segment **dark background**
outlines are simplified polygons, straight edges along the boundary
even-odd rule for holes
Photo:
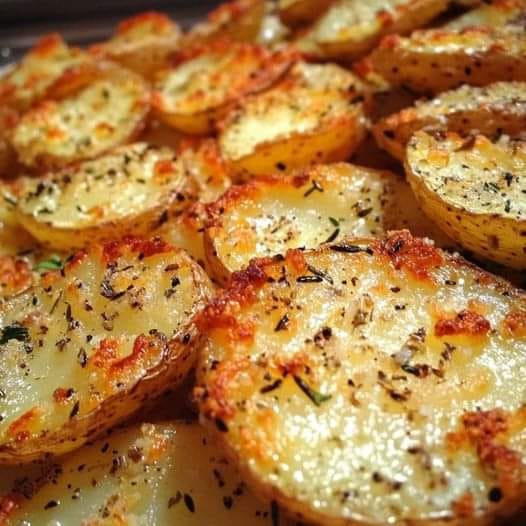
[[[170,14],[181,25],[186,28],[202,17],[216,5],[221,3],[217,0],[48,0],[0,0],[0,66],[17,59],[32,45],[37,37],[47,32],[57,31],[71,44],[82,45],[103,39],[110,34],[118,21],[131,14],[146,10],[156,9]]]

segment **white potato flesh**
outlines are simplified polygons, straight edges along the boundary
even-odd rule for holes
[[[213,131],[218,120],[224,117],[225,113],[239,98],[265,89],[278,80],[292,64],[292,55],[288,53],[273,53],[261,46],[247,43],[234,43],[224,40],[204,46],[195,53],[190,50],[188,59],[184,60],[177,67],[160,72],[154,87],[153,104],[159,118],[180,131],[192,134],[205,134]]]
[[[526,82],[498,82],[485,87],[474,87],[466,85],[454,90],[446,92],[429,101],[419,101],[414,106],[384,118],[377,122],[373,128],[373,133],[378,144],[398,159],[404,161],[406,146],[413,133],[420,129],[444,129],[464,135],[477,132],[491,137],[502,133],[517,135],[526,130]]]
[[[4,395],[0,400],[0,461],[9,463],[41,457],[48,453],[62,454],[76,448],[133,412],[145,402],[180,381],[193,365],[195,344],[199,337],[190,320],[207,299],[210,291],[207,276],[184,251],[171,247],[159,239],[146,241],[128,237],[124,241],[95,246],[88,252],[79,252],[61,271],[46,274],[38,285],[0,306],[1,343],[0,364],[0,386]]]
[[[369,0],[365,2],[361,0],[337,0],[315,24],[304,38],[315,42],[323,56],[343,59],[347,61],[351,61],[371,50],[381,37],[393,33],[404,34],[423,26],[447,8],[448,4],[447,0]],[[301,50],[301,39],[299,45]]]
[[[90,243],[110,240],[129,234],[144,235],[153,230],[163,212],[168,208],[181,209],[188,205],[197,190],[192,180],[187,174],[183,165],[172,149],[152,147],[145,143],[137,143],[119,148],[97,159],[52,173],[40,178],[27,178],[20,180],[21,191],[18,196],[17,217],[22,225],[43,244],[59,250],[68,250],[82,247]]]
[[[381,239],[351,238],[315,251],[290,251],[285,258],[255,260],[246,271],[236,274],[228,288],[207,307],[197,323],[209,336],[197,374],[201,414],[255,489],[275,499],[290,513],[323,525],[485,524],[524,503],[526,492],[526,421],[524,375],[526,368],[526,296],[509,284],[435,248],[430,241],[412,237],[407,231],[396,231]]]
[[[365,61],[358,66],[358,70],[365,74],[377,73],[393,86],[405,86],[418,93],[435,94],[467,84],[475,86],[484,86],[499,81],[526,81],[526,36],[523,32],[503,28],[491,29],[483,27],[469,28],[458,31],[439,29],[416,31],[410,37],[404,38],[393,35],[387,36]]]
[[[296,64],[285,78],[277,86],[263,93],[250,97],[241,102],[239,108],[230,113],[223,124],[219,139],[221,152],[230,170],[241,176],[245,174],[268,174],[278,171],[288,171],[316,163],[346,160],[359,145],[366,133],[366,119],[364,113],[365,88],[360,80],[349,72],[333,64],[317,65],[300,62]]]
[[[495,142],[481,135],[465,139],[454,133],[436,136],[423,131],[414,135],[407,148],[406,172],[411,185],[425,213],[457,242],[482,257],[517,269],[526,269],[526,142],[519,140],[512,140],[505,135]]]
[[[280,18],[276,2],[272,0],[267,0],[265,3],[265,13],[262,19],[258,35],[255,41],[259,44],[272,48],[277,48],[286,42],[290,36],[291,33],[288,27],[284,24]]]
[[[416,218],[409,217],[410,211],[418,208],[410,189],[404,179],[388,172],[383,172],[343,163],[314,167],[297,176],[289,178],[278,177],[255,180],[242,186],[236,186],[207,209],[209,217],[205,231],[205,248],[208,265],[216,279],[226,283],[232,272],[244,269],[253,258],[285,254],[289,248],[315,248],[321,244],[350,236],[374,236],[383,234],[387,230],[404,228],[417,229],[419,233],[433,237],[434,231],[418,212]]]
[[[38,526],[44,524],[82,524],[86,526],[107,526],[121,524],[141,526],[155,525],[200,526],[208,525],[221,526],[272,526],[277,515],[270,504],[257,500],[251,495],[236,469],[218,447],[213,438],[199,424],[180,421],[166,423],[137,425],[122,431],[118,431],[61,459],[10,468],[3,467],[1,486],[5,493],[0,501],[4,507],[13,506],[2,522],[6,526]],[[293,524],[281,521],[284,526]]]
[[[496,27],[509,25],[511,26],[520,25],[521,15],[526,12],[526,5],[523,0],[494,0],[489,3],[484,3],[476,8],[471,10],[459,17],[446,24],[444,27],[449,30],[461,30],[469,27],[484,26]]]
[[[110,149],[132,140],[142,127],[149,108],[149,91],[146,83],[136,74],[112,65],[105,64],[97,71],[90,67],[67,73],[57,81],[57,93],[70,90],[74,91],[57,100],[48,99],[31,109],[23,115],[12,131],[10,140],[22,163],[33,168],[58,167],[74,162],[95,157]],[[80,89],[76,89],[75,82],[82,83]]]
[[[68,69],[90,61],[89,55],[77,48],[68,47],[58,34],[51,34],[41,38],[37,43],[23,58],[20,63],[9,70],[0,79],[0,103],[14,108],[18,110],[25,110],[44,95],[48,87]]]
[[[90,51],[97,57],[101,56],[115,61],[132,70],[147,77],[151,77],[156,71],[167,65],[172,54],[178,49],[181,36],[181,31],[177,24],[166,15],[153,11],[135,15],[120,22],[114,36],[106,42],[92,46]]]

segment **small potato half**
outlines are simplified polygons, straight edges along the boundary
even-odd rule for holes
[[[466,85],[455,90],[446,92],[429,101],[416,102],[416,105],[384,118],[377,122],[373,128],[373,132],[378,145],[400,160],[404,161],[407,144],[414,132],[420,129],[444,129],[464,135],[476,132],[492,137],[496,134],[504,134],[517,135],[526,130],[526,82],[498,82],[485,87],[474,87]]]
[[[38,285],[0,305],[0,361],[2,396],[0,400],[0,463],[24,462],[51,454],[62,454],[77,448],[135,411],[147,400],[176,385],[193,366],[196,346],[200,339],[191,319],[209,297],[211,290],[208,279],[202,270],[184,251],[172,247],[159,239],[146,241],[128,237],[122,241],[93,246],[88,252],[77,253],[62,270],[45,274]]]
[[[17,206],[17,217],[21,224],[37,239],[46,246],[60,250],[78,249],[92,243],[114,239],[130,234],[145,235],[153,230],[166,209],[180,210],[188,206],[198,191],[173,149],[152,147],[145,143],[136,143],[121,147],[95,160],[89,161],[51,173],[39,178],[26,178],[21,180]]]
[[[386,230],[404,228],[417,229],[418,233],[433,237],[437,228],[426,228],[430,223],[422,219],[421,211],[414,219],[408,214],[418,206],[405,179],[388,172],[383,172],[344,163],[316,166],[293,177],[276,176],[256,179],[244,185],[234,187],[208,208],[208,224],[204,234],[207,263],[214,277],[225,284],[233,272],[244,269],[253,258],[285,254],[288,249],[303,247],[311,248],[349,236],[369,236],[382,235]]]
[[[125,67],[149,78],[158,70],[167,65],[170,55],[177,51],[181,36],[181,31],[178,25],[166,15],[154,11],[150,11],[135,15],[120,22],[114,36],[108,41],[92,46],[90,50],[97,58],[101,57],[118,62]]]
[[[410,183],[425,213],[457,242],[482,257],[517,269],[526,269],[526,143],[521,140],[512,140],[505,136],[495,142],[481,135],[465,138],[453,133],[435,135],[422,131],[416,133],[407,146],[406,171]]]
[[[239,107],[230,113],[225,120],[218,140],[223,157],[230,171],[239,177],[254,175],[267,175],[276,172],[289,172],[310,164],[346,160],[355,150],[366,134],[366,120],[364,109],[368,94],[363,83],[351,73],[334,64],[319,65],[300,62],[294,66],[283,80],[272,89],[241,101]]]
[[[302,50],[302,41],[313,42],[318,49],[318,53],[323,57],[334,58],[348,62],[352,61],[368,52],[375,46],[382,36],[394,33],[404,34],[423,26],[447,8],[448,0],[337,0],[299,41],[298,45]]]
[[[467,84],[475,86],[483,86],[499,81],[526,81],[526,34],[522,31],[517,31],[504,28],[491,29],[486,27],[462,29],[458,31],[439,29],[417,31],[405,38],[394,35],[386,36],[368,58],[357,65],[357,70],[364,74],[377,73],[393,86],[405,86],[418,93],[435,94]]]
[[[56,524],[93,526],[142,525],[146,524],[188,526],[272,526],[276,519],[269,503],[256,500],[248,490],[235,466],[228,460],[209,433],[196,423],[177,422],[135,425],[124,430],[117,431],[62,458],[14,467],[2,467],[2,479],[0,485],[0,521],[3,526]],[[279,522],[285,526],[293,523]]]
[[[133,72],[109,63],[100,63],[96,66],[90,65],[70,69],[48,89],[45,100],[24,114],[11,132],[10,140],[21,162],[31,168],[40,170],[47,167],[57,168],[75,162],[95,157],[113,148],[133,140],[142,128],[149,109],[149,88],[145,81]]]
[[[434,247],[431,241],[412,237],[407,231],[395,231],[382,238],[349,238],[313,251],[289,251],[285,257],[254,260],[246,270],[236,274],[227,289],[204,310],[197,323],[209,335],[198,370],[198,395],[202,418],[238,465],[254,491],[274,499],[293,516],[323,526],[378,525],[503,525],[502,515],[514,513],[526,499],[526,416],[523,375],[526,364],[526,296],[508,283]]]
[[[206,134],[215,131],[217,121],[223,118],[228,110],[242,97],[263,90],[277,81],[293,63],[293,54],[286,52],[273,53],[261,46],[254,44],[219,40],[190,51],[174,69],[168,69],[159,73],[154,89],[153,98],[153,107],[160,119],[182,132],[192,134]]]

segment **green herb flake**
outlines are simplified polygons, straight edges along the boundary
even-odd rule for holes
[[[5,327],[1,329],[0,340],[0,345],[4,345],[9,341],[14,339],[21,342],[25,342],[29,340],[29,333],[27,328],[15,323],[15,324]]]
[[[35,270],[40,271],[49,271],[60,270],[63,268],[64,264],[60,257],[57,255],[52,255],[49,259],[41,261],[35,266]]]
[[[319,407],[322,403],[327,401],[331,399],[332,395],[328,394],[324,394],[319,392],[315,390],[311,387],[300,377],[295,375],[294,380],[297,385],[301,390],[315,405]]]

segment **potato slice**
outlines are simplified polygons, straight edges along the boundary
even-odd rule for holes
[[[186,253],[159,240],[143,241],[136,238],[126,238],[122,241],[94,246],[90,251],[77,254],[60,273],[47,273],[38,286],[0,306],[1,348],[0,358],[1,384],[4,395],[0,401],[0,462],[11,463],[41,457],[49,453],[62,454],[78,447],[136,410],[146,401],[181,380],[193,365],[195,344],[201,339],[190,320],[207,299],[211,289],[206,275]]]
[[[418,207],[410,189],[404,179],[389,172],[383,172],[344,163],[316,166],[296,176],[288,178],[276,176],[256,179],[242,186],[235,186],[208,208],[208,221],[204,236],[205,250],[208,265],[214,277],[225,284],[233,272],[245,268],[252,258],[284,254],[289,249],[302,247],[310,248],[348,236],[374,236],[383,234],[387,230],[401,228],[415,228],[431,237],[437,228],[424,229],[430,222],[422,221],[422,213],[417,213],[415,218],[409,217],[410,211]]]
[[[405,86],[418,93],[437,93],[458,87],[463,84],[483,86],[499,81],[526,81],[526,33],[504,28],[494,30],[484,27],[453,31],[438,29],[414,32],[408,39],[392,35],[384,38],[378,48],[364,61],[356,67],[363,75],[372,72],[379,74],[393,86]]]
[[[191,44],[207,42],[220,38],[228,38],[240,41],[253,42],[257,39],[266,10],[266,4],[265,0],[234,0],[222,4],[209,13],[206,21],[196,24],[189,33],[186,38],[186,43]]]
[[[488,26],[494,28],[509,25],[513,26],[520,21],[521,15],[526,11],[526,5],[523,0],[493,0],[492,2],[484,3],[475,9],[471,10],[459,17],[453,20],[444,26],[447,30],[460,30],[471,27],[484,26]]]
[[[34,103],[44,95],[49,86],[71,67],[90,62],[90,56],[80,49],[68,46],[58,34],[50,34],[41,38],[37,43],[25,56],[20,63],[11,69],[0,78],[0,105],[6,105],[18,110],[26,110]]]
[[[137,425],[110,435],[62,459],[14,468],[3,468],[2,486],[9,492],[1,501],[4,507],[13,506],[2,523],[8,526],[22,523],[28,526],[44,524],[84,524],[88,525],[141,524],[151,523],[159,525],[198,526],[208,525],[221,526],[270,526],[275,523],[270,504],[258,501],[249,493],[238,472],[221,451],[211,436],[198,424],[181,421],[166,423]]]
[[[422,129],[445,129],[465,135],[475,131],[490,136],[504,133],[514,135],[526,130],[526,83],[514,82],[499,82],[482,88],[465,85],[455,90],[447,92],[429,101],[420,101],[414,106],[380,120],[372,129],[378,145],[400,160],[404,160],[407,143],[415,131]]]
[[[460,244],[482,257],[517,269],[526,269],[526,142],[519,140],[511,140],[505,136],[495,142],[483,136],[463,138],[454,133],[435,135],[422,131],[415,134],[407,146],[406,172],[412,187],[427,215]]]
[[[144,76],[149,78],[158,70],[167,65],[170,57],[178,48],[181,36],[181,31],[177,24],[167,16],[159,12],[149,11],[128,18],[119,23],[115,35],[106,42],[92,46],[90,50],[96,57],[103,57],[118,62],[122,65]]]
[[[378,42],[382,36],[394,33],[404,34],[423,26],[447,8],[448,0],[369,0],[365,2],[361,0],[338,0],[315,24],[312,28],[304,37],[307,41],[313,41],[323,57],[335,58],[349,62],[369,52]],[[301,38],[298,44],[302,50]]]
[[[285,25],[280,18],[277,3],[273,0],[267,0],[265,3],[265,13],[261,21],[258,35],[255,41],[257,43],[272,49],[282,47],[290,36],[291,32],[289,28]]]
[[[351,155],[366,135],[366,120],[364,112],[364,101],[367,97],[366,89],[359,79],[344,69],[332,64],[318,65],[300,62],[295,65],[283,81],[270,90],[242,101],[239,107],[230,113],[223,124],[219,139],[220,149],[230,171],[240,177],[291,171],[309,164],[345,160]]]
[[[318,18],[335,0],[278,0],[279,15],[285,24],[292,26],[297,26],[312,22]]]
[[[112,240],[129,234],[144,235],[152,231],[166,209],[182,210],[196,197],[197,189],[173,150],[166,148],[154,148],[142,142],[121,147],[97,159],[38,178],[25,178],[21,184],[22,189],[18,199],[17,216],[21,224],[42,243],[54,249],[67,250],[83,247],[90,243]]]
[[[435,248],[430,241],[412,237],[407,231],[396,231],[381,239],[351,238],[315,251],[290,251],[285,258],[255,260],[246,271],[236,274],[229,287],[204,310],[197,323],[210,336],[198,372],[201,415],[259,493],[275,498],[289,512],[323,525],[420,524],[485,524],[524,503],[526,492],[526,413],[522,377],[526,364],[526,296],[503,281]]]
[[[239,98],[265,89],[277,81],[293,63],[293,55],[287,52],[273,53],[260,46],[247,43],[238,43],[221,40],[189,52],[187,57],[174,69],[169,69],[160,73],[154,87],[153,106],[159,118],[171,126],[185,133],[194,134],[206,134],[214,131],[218,120],[223,118],[227,112]]]
[[[95,68],[91,66],[70,70],[50,88],[47,95],[48,99],[25,113],[12,131],[11,141],[22,163],[32,168],[55,167],[98,156],[108,150],[132,140],[142,127],[149,108],[149,91],[146,83],[137,75],[129,71],[110,64],[102,64]]]

